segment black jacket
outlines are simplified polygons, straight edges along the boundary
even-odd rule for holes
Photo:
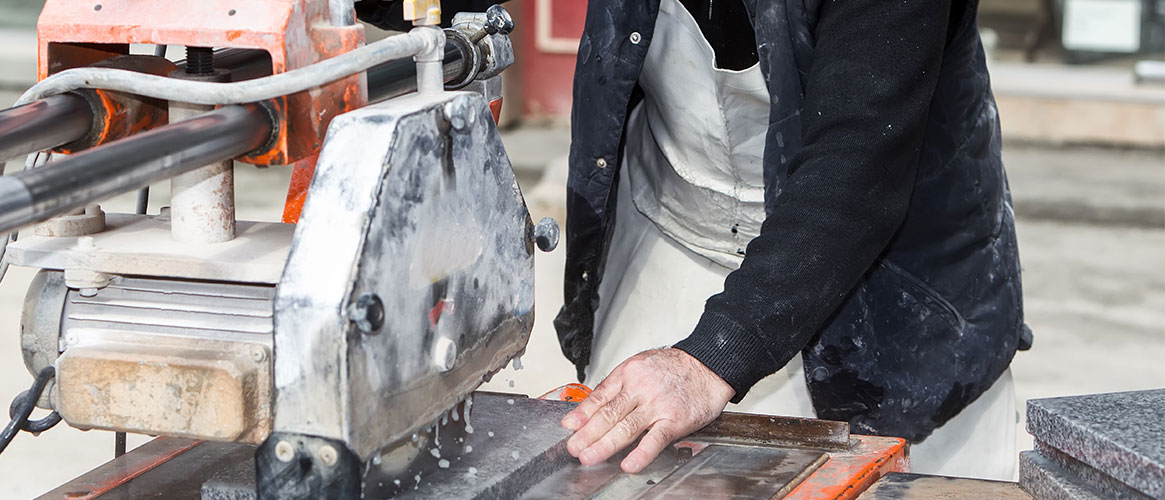
[[[1008,365],[1018,345],[1031,343],[1022,322],[1020,275],[1009,192],[1001,160],[998,119],[976,26],[977,0],[743,0],[755,32],[756,52],[772,98],[764,161],[767,217],[760,236],[748,245],[742,267],[728,276],[724,292],[710,298],[692,335],[675,345],[696,357],[732,385],[738,402],[756,382],[802,353],[809,390],[819,417],[850,422],[856,432],[901,436],[918,443],[988,389]],[[597,296],[614,221],[615,192],[627,114],[640,97],[636,84],[652,36],[659,0],[591,0],[576,67],[567,202],[565,304],[555,322],[564,354],[582,371],[590,359]],[[483,9],[490,1],[444,1],[445,10]]]
[[[925,0],[744,0],[756,35],[757,55],[772,97],[764,162],[767,217],[760,236],[751,242],[741,268],[727,276],[724,292],[710,298],[696,330],[675,346],[693,355],[735,387],[738,402],[756,382],[801,353],[813,402],[820,418],[849,421],[856,432],[901,436],[919,442],[988,389],[1008,365],[1027,330],[1023,328],[1019,265],[1009,193],[1001,160],[998,121],[976,23],[977,1]],[[652,37],[659,0],[591,0],[576,66],[567,206],[565,304],[555,322],[564,353],[581,370],[588,364],[606,251],[614,224],[617,172],[628,110],[635,104],[636,82]]]

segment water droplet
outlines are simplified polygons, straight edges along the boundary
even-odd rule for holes
[[[445,459],[440,459],[438,463],[439,468],[445,469],[450,467],[450,463],[449,461]]]
[[[466,445],[464,451],[464,453],[470,453],[473,451],[473,447],[470,445]]]
[[[508,399],[507,402],[507,404],[512,405],[515,403],[514,399]]]
[[[476,475],[478,471],[477,470],[475,467],[471,467],[468,469],[468,473],[471,475]]]
[[[437,448],[432,448],[430,451],[431,455],[436,458],[440,458],[441,456],[440,450]]]
[[[511,454],[512,458],[516,460],[519,459],[520,453],[517,451],[513,451]]]
[[[495,435],[493,431],[488,431],[487,435],[491,438]]]

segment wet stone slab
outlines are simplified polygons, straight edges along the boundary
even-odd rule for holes
[[[1151,390],[1032,400],[1028,402],[1027,429],[1037,440],[1151,498],[1165,498],[1165,390]]]

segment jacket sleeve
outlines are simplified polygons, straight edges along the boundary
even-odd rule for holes
[[[358,19],[385,30],[407,31],[412,28],[412,24],[403,20],[402,0],[357,0],[355,4]],[[452,20],[454,15],[459,12],[483,12],[490,6],[503,3],[508,0],[442,0],[442,25],[447,26]]]
[[[723,292],[709,298],[693,334],[675,345],[701,361],[736,389],[733,402],[739,402],[756,382],[781,368],[804,348],[888,245],[907,213],[931,101],[936,87],[951,16],[951,0],[835,0],[822,2],[815,34],[816,44],[806,84],[802,111],[803,147],[791,160],[789,176],[763,224],[760,235],[749,244],[741,267],[727,276]]]

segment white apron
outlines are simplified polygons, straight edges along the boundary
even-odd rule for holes
[[[617,194],[616,224],[599,293],[591,363],[587,369],[587,380],[594,386],[628,357],[648,349],[669,346],[688,336],[697,324],[707,298],[722,291],[726,275],[740,266],[747,243],[758,234],[764,218],[762,158],[768,122],[769,96],[758,64],[740,72],[715,68],[715,54],[692,17],[678,0],[662,0],[653,38],[639,81],[646,98],[629,116],[625,154]],[[922,443],[910,448],[915,472],[1011,480],[1015,469],[1015,405],[1010,370],[984,395]],[[779,371],[759,382],[739,405],[730,405],[727,410],[802,417],[815,417],[799,355]]]

